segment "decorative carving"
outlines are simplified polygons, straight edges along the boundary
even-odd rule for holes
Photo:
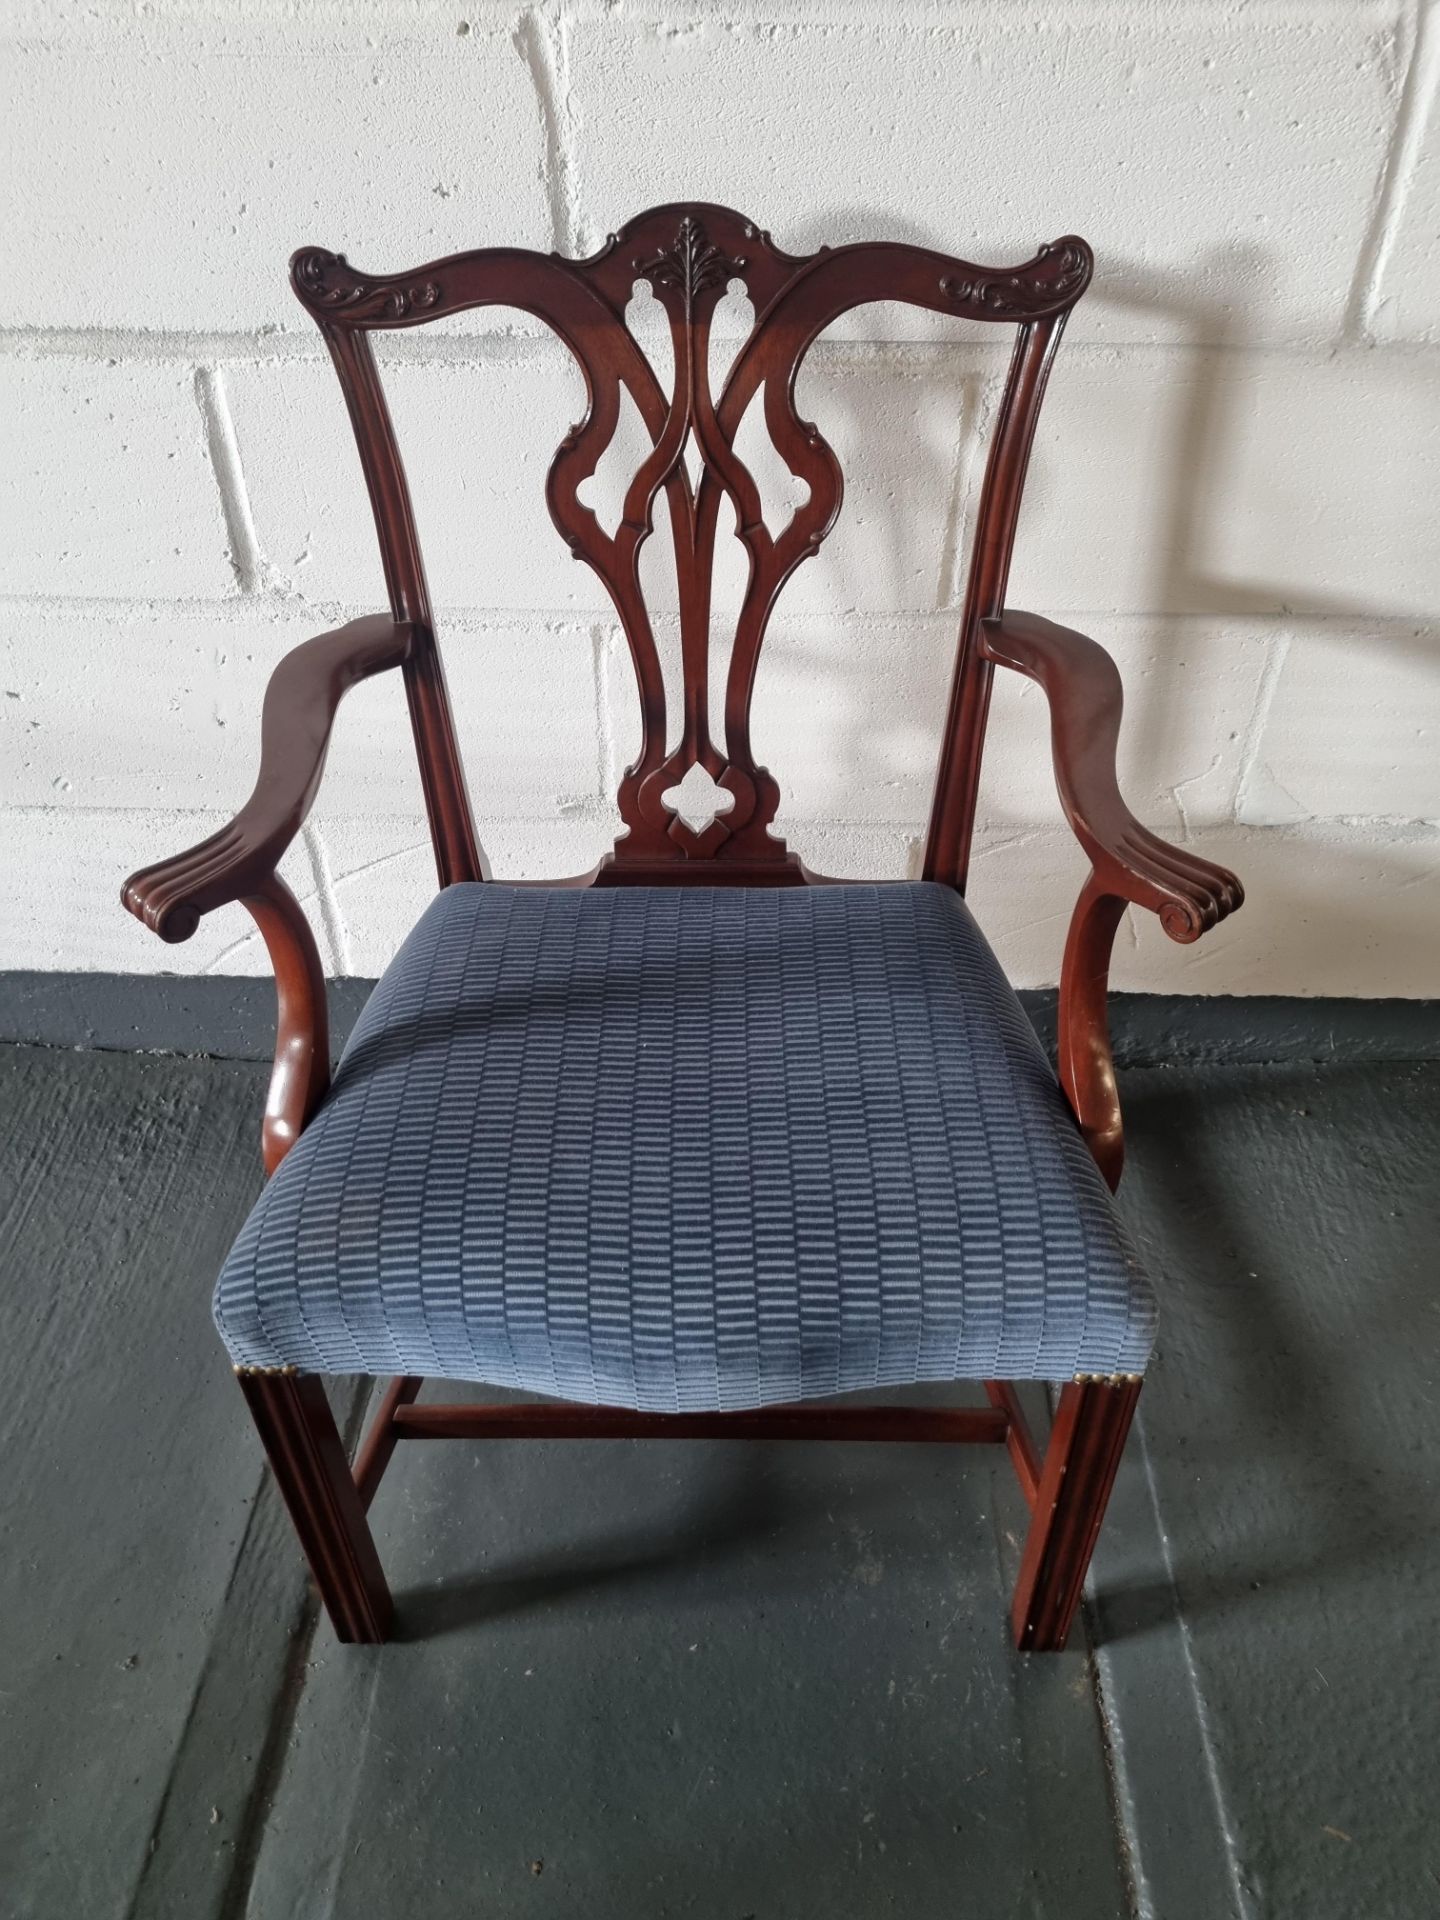
[[[365,336],[371,328],[398,327],[492,303],[518,307],[550,326],[570,350],[586,378],[587,414],[557,447],[545,481],[550,515],[563,540],[605,585],[630,648],[640,705],[640,749],[618,785],[617,804],[625,827],[606,877],[642,880],[679,863],[780,881],[804,877],[774,830],[781,789],[752,751],[749,709],[772,611],[791,576],[825,541],[839,514],[843,483],[839,460],[819,429],[795,411],[795,377],[813,341],[854,306],[887,299],[994,322],[1034,321],[1033,353],[1043,352],[1045,323],[1059,325],[1090,279],[1091,257],[1084,241],[1065,235],[1017,267],[987,270],[925,248],[884,241],[789,255],[758,225],[722,206],[687,201],[651,209],[620,228],[585,260],[506,247],[462,253],[400,275],[359,274],[339,254],[304,248],[291,263],[296,293],[325,327],[348,391],[377,507],[392,595],[409,618],[429,619],[409,494]],[[664,493],[679,599],[680,715],[674,713],[642,583],[641,555]],[[723,715],[711,716],[712,579],[723,504],[728,502],[749,566],[724,680]],[[614,440],[628,393],[650,443],[628,480],[618,515],[601,521],[582,497]],[[803,497],[784,522],[766,504],[735,443],[752,408]],[[708,329],[727,286],[742,278],[756,320],[712,392]],[[1012,521],[1019,492],[1007,476],[1023,469],[1024,418],[1039,396],[1027,373],[1025,395],[997,440],[1005,487],[986,496],[998,527]],[[636,279],[646,281],[666,311],[674,380],[651,361],[625,322]],[[955,828],[944,857],[962,865],[971,807],[964,750],[948,759],[943,815]],[[1000,604],[1003,593],[982,556],[1009,553],[1007,537],[983,541],[977,605]],[[708,777],[713,799],[704,823],[687,803],[692,788]]]
[[[1088,249],[1076,241],[1068,240],[1042,246],[1033,261],[1022,267],[1000,274],[978,272],[963,276],[945,275],[938,280],[941,290],[955,303],[980,307],[999,315],[1020,317],[1052,309],[1073,292],[1078,297],[1091,272],[1092,259]]]
[[[708,242],[703,226],[687,214],[681,219],[675,241],[649,259],[635,258],[631,264],[636,275],[658,285],[670,287],[682,292],[686,316],[691,316],[698,295],[713,288],[725,289],[731,279],[743,273],[747,265],[746,256],[728,257],[717,247]]]
[[[319,249],[308,249],[296,254],[292,262],[292,278],[297,289],[308,302],[324,309],[343,309],[349,317],[401,320],[416,312],[422,313],[438,304],[442,292],[438,283],[429,278],[406,285],[402,280],[365,277],[350,268],[344,256]]]

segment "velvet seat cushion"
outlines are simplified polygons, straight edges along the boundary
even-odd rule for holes
[[[329,1373],[414,1373],[530,1389],[572,1400],[661,1411],[740,1409],[885,1384],[1143,1371],[1154,1339],[1154,1297],[1023,1011],[961,897],[937,884],[740,888],[549,889],[453,885],[430,905],[370,998],[320,1111],[264,1190],[225,1264],[216,1291],[216,1322],[235,1363]]]

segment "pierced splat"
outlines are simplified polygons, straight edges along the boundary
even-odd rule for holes
[[[596,877],[602,881],[687,879],[804,882],[805,872],[772,829],[781,789],[751,751],[750,718],[754,682],[769,620],[787,580],[827,537],[840,511],[843,482],[838,460],[819,430],[796,412],[794,385],[806,352],[822,330],[854,306],[885,299],[1018,328],[1016,351],[990,455],[927,854],[927,873],[964,882],[990,666],[979,645],[979,622],[1000,612],[1024,469],[1048,366],[1065,317],[1090,280],[1090,250],[1073,237],[1052,244],[1020,268],[989,270],[923,248],[880,242],[790,256],[746,218],[724,207],[686,202],[646,212],[581,262],[509,248],[462,254],[397,276],[358,275],[338,256],[306,249],[291,264],[295,289],[323,327],[345,386],[376,513],[395,613],[430,631],[430,613],[408,491],[367,339],[370,329],[406,327],[483,304],[512,304],[546,321],[571,350],[585,376],[588,412],[559,445],[546,481],[550,515],[569,546],[603,581],[627,638],[639,694],[642,741],[616,795],[625,830]],[[680,713],[672,717],[639,562],[665,494],[680,604]],[[433,643],[412,673],[412,702],[428,702],[427,726],[447,743],[445,767],[426,784],[433,819],[470,834],[468,865],[479,866],[459,787],[458,760]],[[748,573],[731,637],[718,727],[710,713],[711,640],[717,533],[731,537],[728,499]],[[615,512],[597,516],[595,475],[615,439],[626,394],[642,422],[644,447]],[[643,343],[654,340],[652,302],[663,314],[670,364]],[[764,488],[736,447],[764,447]],[[731,325],[748,303],[754,323],[738,340]]]
[[[606,584],[626,632],[641,693],[642,747],[617,796],[627,828],[613,855],[616,868],[719,858],[771,864],[800,876],[782,841],[768,830],[779,801],[778,786],[754,761],[748,741],[748,686],[780,577],[761,605],[757,594],[776,551],[754,478],[734,451],[733,434],[721,428],[711,387],[712,327],[721,301],[738,308],[730,289],[743,287],[752,307],[767,289],[750,287],[756,249],[769,245],[752,226],[718,210],[677,211],[671,226],[650,217],[611,241],[589,268],[619,260],[634,289],[644,282],[667,316],[671,352],[672,386],[652,449],[633,475],[619,525],[611,536],[575,516],[582,503],[552,475],[550,505],[557,524]],[[748,676],[740,724],[727,726],[723,747],[713,737],[709,706],[711,627],[720,496],[734,504],[736,536],[748,552],[749,576],[731,643],[730,685],[739,670]],[[663,679],[651,620],[640,587],[638,552],[654,530],[656,498],[665,489],[680,607],[681,709],[679,735],[670,751]],[[839,469],[831,461],[829,493],[818,500],[812,537],[796,544],[785,575],[817,546],[839,510]],[[734,345],[722,400],[747,343]],[[726,692],[727,719],[738,707]]]
[[[718,819],[733,809],[735,796],[716,784],[712,777],[698,764],[692,764],[682,780],[661,795],[662,802],[684,828],[702,843]]]

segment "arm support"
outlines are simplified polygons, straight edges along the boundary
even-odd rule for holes
[[[1134,819],[1120,793],[1115,762],[1124,691],[1115,664],[1098,644],[1081,634],[1029,613],[1008,612],[980,624],[982,654],[1023,674],[1042,685],[1049,701],[1055,773],[1062,806],[1093,867],[1072,916],[1062,969],[1059,1014],[1060,1078],[1092,1151],[1112,1187],[1118,1183],[1123,1161],[1123,1135],[1107,1025],[1106,998],[1112,941],[1128,903],[1154,910],[1169,937],[1188,944],[1241,905],[1244,891],[1232,873],[1160,839]]]
[[[277,1046],[262,1135],[265,1170],[273,1172],[319,1103],[330,1080],[324,970],[302,909],[275,869],[307,816],[320,781],[336,709],[345,692],[360,680],[405,662],[416,629],[383,616],[361,619],[305,643],[280,660],[266,690],[262,718],[261,765],[254,792],[233,821],[198,846],[129,877],[122,890],[123,905],[168,942],[191,937],[204,914],[228,902],[243,901],[265,940],[276,973],[278,996]]]
[[[981,651],[990,659],[1024,674],[1044,687],[1050,706],[1054,768],[1063,808],[1101,883],[1120,898],[1157,912],[1166,933],[1177,941],[1190,943],[1240,905],[1244,895],[1233,873],[1162,841],[1133,818],[1120,793],[1115,763],[1124,693],[1118,670],[1104,649],[1084,635],[1029,613],[1007,612],[998,619],[981,622]]]
[[[260,771],[251,797],[229,825],[195,847],[132,875],[121,890],[124,905],[164,940],[175,943],[190,938],[204,913],[243,897],[271,874],[308,815],[321,778],[336,710],[344,693],[361,679],[404,663],[415,629],[379,615],[358,620],[302,644],[281,660],[267,686],[263,707]]]

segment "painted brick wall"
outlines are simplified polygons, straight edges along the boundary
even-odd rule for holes
[[[284,277],[290,250],[317,241],[379,271],[501,240],[581,252],[652,201],[689,196],[737,204],[791,248],[890,235],[1001,263],[1070,228],[1093,240],[1100,267],[1063,350],[1037,449],[1011,598],[1085,628],[1115,650],[1129,687],[1125,786],[1145,820],[1242,871],[1252,904],[1197,949],[1175,949],[1148,920],[1119,942],[1116,983],[1152,990],[1421,995],[1440,991],[1440,484],[1440,0],[722,0],[722,5],[294,0],[10,0],[0,14],[4,232],[0,286],[0,612],[5,890],[0,966],[260,972],[265,957],[239,908],[214,916],[187,947],[161,948],[117,907],[122,874],[207,832],[249,791],[262,683],[285,647],[381,601],[381,577],[337,387]],[[813,352],[801,396],[847,464],[842,525],[782,604],[757,692],[756,743],[786,788],[782,828],[815,865],[846,874],[912,869],[928,791],[986,429],[1005,352],[981,331],[873,307]],[[397,338],[384,353],[416,493],[482,836],[502,877],[581,870],[614,835],[609,797],[635,734],[634,691],[613,616],[547,524],[543,469],[584,399],[567,357],[521,316],[492,314]],[[378,970],[434,884],[397,685],[365,686],[343,711],[319,808],[288,864],[336,974]],[[1052,982],[1081,863],[1053,799],[1041,696],[1000,676],[972,897],[1019,985]]]

